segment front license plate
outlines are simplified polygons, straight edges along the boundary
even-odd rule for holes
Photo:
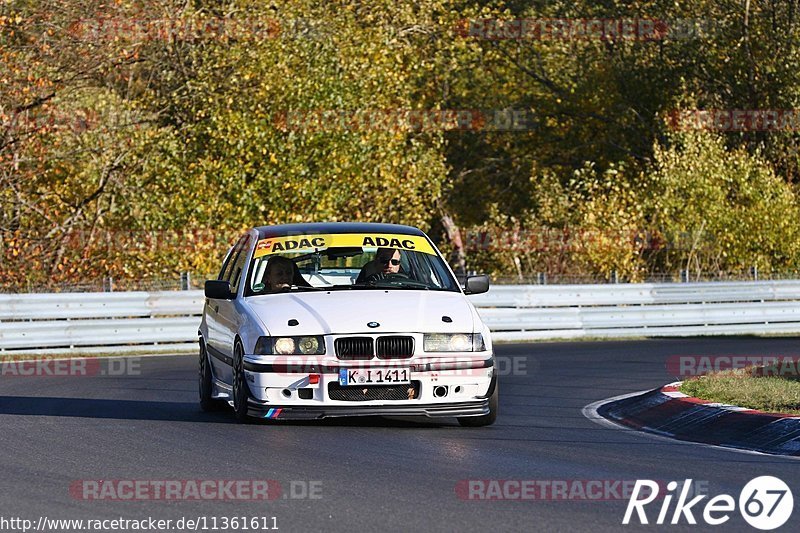
[[[339,369],[339,384],[342,386],[349,386],[379,384],[410,384],[410,368],[387,368],[385,369]]]

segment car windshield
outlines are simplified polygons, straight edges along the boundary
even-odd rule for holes
[[[257,244],[250,267],[246,295],[256,295],[290,291],[339,290],[366,290],[377,289],[460,291],[457,283],[442,259],[427,240],[420,236],[349,234],[280,237],[263,239]]]

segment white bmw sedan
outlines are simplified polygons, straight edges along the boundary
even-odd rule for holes
[[[205,282],[206,301],[199,333],[199,389],[201,406],[205,411],[227,402],[242,423],[253,417],[273,419],[305,419],[364,415],[456,417],[463,426],[491,425],[497,416],[498,390],[490,333],[465,295],[488,291],[488,276],[469,276],[461,287],[432,241],[419,229],[401,225],[354,223],[312,223],[253,228],[241,237],[229,251],[217,279]]]

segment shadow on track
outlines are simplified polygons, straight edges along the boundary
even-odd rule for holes
[[[44,416],[109,419],[213,423],[235,424],[232,413],[223,407],[215,412],[203,413],[196,402],[174,402],[44,397],[0,396],[0,415]],[[326,426],[418,428],[437,428],[443,426],[441,422],[412,419],[369,417],[333,418],[305,421],[268,421],[253,419],[254,425]]]
[[[28,416],[48,416],[109,419],[200,422],[233,423],[224,413],[202,413],[196,403],[180,402],[145,401],[77,398],[0,396],[0,414]]]

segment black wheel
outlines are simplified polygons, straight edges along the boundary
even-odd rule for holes
[[[489,399],[489,407],[490,411],[487,415],[464,417],[459,417],[458,421],[461,426],[468,427],[481,427],[493,424],[496,420],[498,408],[498,384],[495,383],[494,389]]]
[[[245,380],[243,365],[243,351],[240,344],[237,342],[234,349],[234,360],[233,369],[232,390],[234,414],[237,421],[241,423],[246,423],[252,421],[247,413],[248,409],[248,400],[249,396],[248,387]]]
[[[199,352],[199,394],[200,406],[203,411],[208,412],[219,408],[220,402],[212,398],[212,375],[205,345],[201,340]]]

